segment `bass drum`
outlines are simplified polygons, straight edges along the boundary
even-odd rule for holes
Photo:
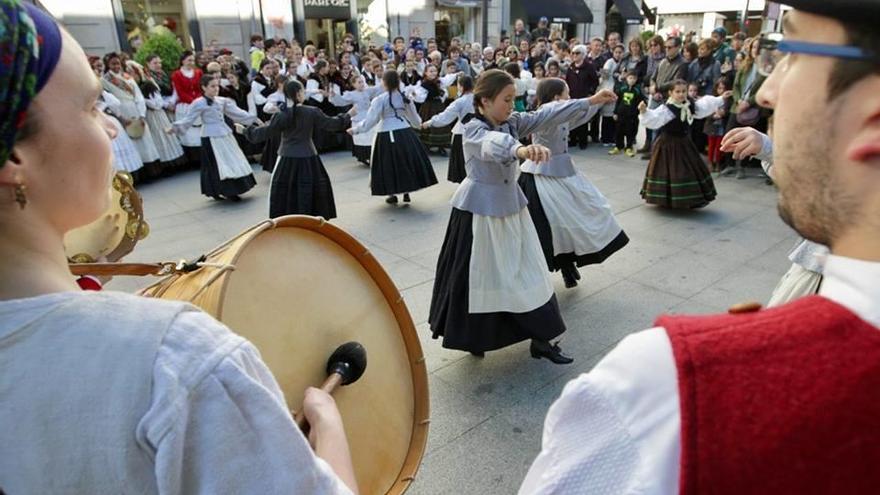
[[[420,343],[404,300],[387,274],[368,250],[348,234],[318,217],[288,216],[260,223],[208,254],[197,271],[172,275],[143,290],[143,295],[192,302],[255,344],[279,383],[291,410],[299,410],[306,388],[322,384],[328,357],[341,343],[359,341],[367,351],[369,365],[359,381],[337,390],[334,396],[344,420],[361,494],[402,494],[413,481],[425,449],[429,417],[427,374]]]
[[[134,187],[132,177],[124,172],[117,172],[112,181],[110,192],[111,196],[110,207],[98,220],[68,232],[64,239],[65,251],[69,261],[73,263],[93,263],[104,258],[111,262],[117,261],[132,251],[137,243],[149,235],[149,227],[144,218],[142,198]]]

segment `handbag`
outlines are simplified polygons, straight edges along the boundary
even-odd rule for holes
[[[738,124],[745,126],[750,126],[754,125],[759,121],[760,117],[760,108],[754,106],[750,106],[747,110],[738,112],[736,115],[736,120]]]
[[[129,137],[133,139],[139,139],[144,136],[145,128],[145,124],[143,120],[139,119],[132,119],[124,128]]]
[[[736,112],[736,119],[737,123],[743,126],[751,126],[756,124],[759,120],[761,115],[760,112],[760,108],[756,106],[750,106],[747,110]],[[755,83],[754,80],[743,94],[743,99],[748,98]]]

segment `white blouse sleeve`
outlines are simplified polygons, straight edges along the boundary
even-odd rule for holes
[[[378,124],[381,118],[382,107],[387,101],[387,97],[381,95],[372,101],[366,116],[362,121],[353,124],[352,129],[353,134],[363,133],[368,131]]]
[[[239,108],[233,100],[223,97],[217,97],[218,103],[222,105],[223,113],[229,118],[235,122],[245,124],[250,124],[256,121],[258,119],[246,111]]]
[[[654,328],[627,337],[590,372],[569,382],[547,414],[541,451],[531,467],[520,489],[519,494],[561,494],[586,493],[602,495],[624,494],[678,493],[680,445],[680,418],[676,368],[670,342],[664,328]]]
[[[324,98],[319,86],[318,82],[312,79],[308,79],[304,92],[306,98],[311,98],[318,102],[322,102]]]
[[[233,334],[223,325],[202,312],[190,311],[179,316],[166,336],[154,366],[152,404],[138,426],[137,439],[154,460],[158,493],[212,494],[217,493],[281,493],[346,494],[351,493],[325,462],[315,456],[307,441],[294,423],[278,384],[252,344]]]
[[[649,109],[644,113],[640,115],[640,122],[649,129],[659,129],[675,118],[675,116],[666,105],[661,105],[653,109]]]
[[[695,110],[694,119],[703,119],[713,114],[716,110],[724,105],[724,97],[707,95],[700,98],[695,101]]]
[[[263,105],[267,102],[267,98],[260,93],[265,87],[267,87],[256,81],[252,81],[250,94],[254,101],[255,105]]]
[[[405,87],[403,91],[408,97],[417,103],[424,103],[427,98],[427,91],[422,86],[420,81],[417,84]]]

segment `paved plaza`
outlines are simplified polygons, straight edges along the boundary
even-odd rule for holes
[[[427,450],[417,480],[409,494],[514,494],[540,447],[542,425],[547,410],[567,381],[588,370],[627,334],[650,327],[660,313],[700,313],[724,311],[733,303],[749,300],[766,301],[776,283],[789,266],[787,255],[797,236],[777,218],[774,189],[756,176],[741,180],[722,178],[715,181],[720,195],[707,209],[693,211],[668,211],[644,204],[638,194],[647,161],[606,155],[607,147],[573,152],[577,166],[608,198],[632,242],[602,265],[582,268],[582,281],[576,289],[566,290],[558,273],[553,280],[568,329],[561,344],[565,352],[576,359],[573,365],[561,366],[529,358],[527,342],[476,358],[462,352],[444,350],[430,335],[427,320],[435,266],[450,212],[448,201],[457,186],[446,182],[446,158],[432,158],[441,184],[414,194],[411,206],[388,206],[382,198],[369,196],[369,170],[357,164],[346,151],[322,156],[333,183],[339,218],[333,221],[367,246],[386,269],[405,298],[421,338],[428,365],[432,419]],[[219,203],[199,195],[199,173],[192,171],[140,187],[152,232],[126,260],[154,261],[196,257],[266,217],[269,175],[255,167],[259,185],[239,203]],[[150,281],[116,278],[108,288],[132,292]]]

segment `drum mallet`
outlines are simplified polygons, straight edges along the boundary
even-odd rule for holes
[[[348,342],[338,347],[331,355],[328,360],[326,369],[327,377],[320,388],[325,392],[331,395],[339,385],[346,386],[358,380],[364,373],[367,363],[366,349],[359,342]],[[304,433],[308,434],[308,424],[302,409],[295,414],[295,422]]]

